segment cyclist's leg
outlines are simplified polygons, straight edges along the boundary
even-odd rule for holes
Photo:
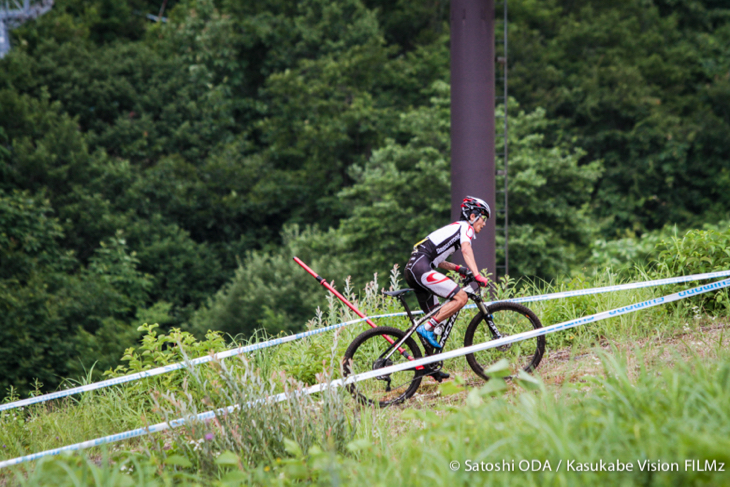
[[[468,297],[465,291],[458,289],[456,293],[439,311],[434,318],[439,322],[445,321],[466,305]]]
[[[440,304],[435,294],[430,290],[421,284],[421,276],[426,272],[432,271],[426,257],[419,254],[414,254],[405,266],[405,279],[409,287],[413,288],[420,307],[425,313],[429,313]]]
[[[408,284],[415,289],[417,296],[420,294],[419,303],[424,312],[428,312],[438,305],[438,301],[436,296],[449,300],[458,294],[460,290],[459,286],[452,280],[446,276],[432,269],[429,260],[425,255],[418,254],[414,254],[406,265],[405,272],[405,277]]]
[[[436,271],[429,268],[430,269],[418,275],[418,282],[422,288],[426,290],[433,295],[441,297],[447,301],[434,317],[435,321],[442,322],[449,318],[466,304],[468,297],[464,291],[452,280],[446,276]]]
[[[437,297],[432,293],[424,289],[419,285],[408,282],[408,278],[407,281],[408,285],[414,289],[414,294],[415,294],[420,307],[424,313],[428,314],[440,304]]]
[[[413,269],[413,265],[418,259],[417,255],[408,262],[405,268],[405,278],[408,285],[413,289],[421,308],[425,313],[429,313],[440,304],[436,295],[426,288],[421,285],[419,277],[423,272],[429,272],[433,270],[428,266],[424,269]],[[440,369],[440,365],[436,367],[428,367],[434,371],[428,374],[437,382],[441,382],[451,376],[449,374]],[[419,330],[419,335],[423,336],[423,330]],[[434,335],[433,340],[437,342]],[[433,330],[429,333],[433,334]]]
[[[425,255],[414,254],[406,266],[406,282],[415,289],[419,304],[425,312],[431,312],[438,303],[436,295],[449,300],[439,312],[426,323],[418,327],[417,332],[430,346],[436,349],[442,348],[435,335],[440,333],[440,322],[452,315],[465,304],[467,300],[462,300],[460,294],[466,295],[453,280],[431,268],[429,261]],[[446,315],[443,311],[445,307],[448,311]],[[454,300],[455,296],[460,296]]]

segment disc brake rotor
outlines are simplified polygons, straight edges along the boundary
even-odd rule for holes
[[[374,361],[373,365],[372,370],[375,370],[393,365],[393,361],[389,359],[379,358]],[[381,376],[377,376],[376,379],[390,381],[390,374],[386,374]]]
[[[498,350],[502,352],[507,352],[505,351],[509,350],[512,346],[511,342],[510,344],[506,344],[495,348]],[[501,338],[505,338],[509,336],[511,335],[509,335],[505,334],[501,336]]]

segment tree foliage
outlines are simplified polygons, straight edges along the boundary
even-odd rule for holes
[[[241,2],[228,0],[169,0],[164,23],[147,21],[145,13],[159,14],[160,4],[146,0],[57,0],[51,12],[12,31],[13,50],[0,61],[0,172],[3,329],[0,378],[25,389],[36,376],[49,387],[99,360],[103,368],[114,363],[116,346],[135,339],[137,326],[146,320],[157,320],[164,329],[184,325],[201,333],[210,327],[238,335],[262,327],[272,333],[300,328],[322,297],[288,260],[294,249],[323,267],[328,276],[361,279],[404,262],[413,243],[449,218],[449,1],[322,0]],[[697,225],[727,217],[730,143],[730,13],[716,0],[510,1],[510,92],[517,101],[510,118],[510,262],[515,274],[549,278],[565,273],[587,256],[590,239],[635,236],[668,224]]]
[[[300,257],[310,267],[321,272],[330,281],[335,276],[347,275],[347,246],[342,236],[333,230],[324,233],[315,227],[301,228],[295,224],[284,228],[282,234],[283,246],[271,251],[250,251],[244,257],[235,273],[234,277],[203,305],[193,317],[189,326],[196,334],[204,334],[210,330],[222,331],[233,336],[239,335],[250,336],[258,329],[273,336],[281,331],[288,332],[301,331],[303,323],[312,318],[314,309],[318,306],[324,307],[326,297],[318,283],[292,260],[292,256]]]
[[[403,114],[398,129],[402,135],[408,134],[407,142],[401,144],[389,138],[382,148],[378,149],[364,166],[353,166],[352,173],[356,184],[340,193],[352,208],[351,216],[343,220],[340,230],[348,240],[352,254],[351,259],[364,269],[373,268],[385,273],[395,262],[404,265],[414,244],[431,231],[449,222],[449,200],[443,196],[450,192],[450,164],[446,155],[450,150],[449,127],[449,86],[442,83],[436,83],[430,105]],[[510,138],[510,217],[516,224],[510,225],[511,270],[514,276],[542,276],[550,279],[569,271],[571,266],[581,262],[598,227],[591,222],[588,205],[594,184],[602,172],[602,165],[597,161],[580,166],[578,162],[585,152],[564,141],[551,146],[545,143],[545,133],[550,125],[542,109],[526,114],[513,102]]]
[[[606,168],[593,195],[594,215],[611,220],[604,230],[610,237],[628,230],[640,231],[659,228],[668,222],[686,224],[714,220],[727,214],[730,202],[724,189],[728,184],[730,151],[726,142],[730,136],[730,119],[726,108],[730,86],[730,11],[713,2],[693,0],[642,2],[632,0],[575,2],[554,0],[546,2],[523,1],[509,4],[514,24],[510,46],[512,63],[510,91],[526,108],[545,107],[548,118],[561,122],[553,134],[570,133],[586,152],[586,160],[603,159]]]
[[[92,368],[98,360],[103,367],[114,365],[117,356],[139,336],[129,322],[147,301],[150,279],[136,269],[137,262],[134,254],[128,252],[123,238],[111,239],[102,243],[92,256],[88,268],[81,267],[72,252],[66,251],[61,246],[62,228],[57,219],[53,217],[49,202],[26,191],[8,194],[0,189],[0,268],[2,272],[0,280],[0,364],[3,371],[0,387],[4,389],[12,385],[21,390],[29,389],[35,379],[47,385],[56,385],[61,378],[72,374],[77,375]]]

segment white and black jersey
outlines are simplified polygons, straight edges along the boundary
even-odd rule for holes
[[[443,261],[460,248],[463,243],[471,241],[475,236],[475,232],[472,226],[465,221],[458,221],[434,231],[423,240],[417,243],[410,259],[405,268],[405,275],[406,281],[414,290],[422,309],[427,312],[438,306],[437,296],[447,299],[452,298],[460,289],[456,283],[446,276],[434,270]]]
[[[423,240],[414,246],[414,252],[418,252],[426,255],[432,267],[435,268],[457,250],[461,248],[461,245],[465,242],[471,242],[475,237],[475,232],[473,227],[466,221],[458,221],[445,226],[431,233]]]

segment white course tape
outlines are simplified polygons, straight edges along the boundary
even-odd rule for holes
[[[129,375],[54,392],[0,405],[0,412],[16,408],[61,398],[80,393],[87,392],[159,375],[186,368],[188,363],[192,366],[203,364],[215,359],[224,359],[234,356],[274,346],[334,330],[341,327],[362,322],[368,319],[378,319],[392,317],[406,316],[405,311],[396,313],[383,314],[336,324],[330,326],[246,346],[219,353],[214,356],[206,356],[194,359],[188,362],[182,362],[152,369]],[[570,291],[527,297],[509,299],[505,301],[521,303],[558,299],[587,295],[650,287],[730,276],[730,270],[633,283],[596,288]],[[412,314],[423,314],[422,310],[412,311]],[[463,307],[467,309],[475,307],[474,303]]]
[[[549,300],[604,293],[659,286],[689,282],[697,280],[703,280],[730,276],[730,270],[685,276],[633,283],[595,288],[569,291],[535,296],[509,299],[507,301],[519,303]]]
[[[0,463],[0,469],[21,463],[38,459],[42,457],[57,455],[64,452],[80,450],[124,440],[140,436],[160,432],[172,428],[182,426],[187,421],[184,419],[177,419],[168,423],[164,422],[144,428],[140,428],[121,433],[79,443],[51,450],[41,452],[5,461]],[[197,419],[202,420],[211,419],[215,417],[217,413],[231,412],[239,407],[231,405],[230,407],[215,411],[210,411],[197,415]]]
[[[266,398],[274,403],[284,401],[294,394],[306,395],[321,392],[328,388],[340,387],[376,377],[414,368],[418,366],[446,360],[540,336],[598,321],[673,302],[695,295],[730,287],[730,278],[702,286],[646,301],[573,320],[479,344],[429,356],[412,361],[378,369],[326,383],[318,384],[294,393],[283,393]],[[187,422],[183,417],[167,423],[161,423],[145,428],[140,428],[122,433],[42,452],[37,453],[0,462],[0,468],[3,468],[47,456],[56,455],[66,451],[79,450],[153,433],[180,426]],[[238,409],[241,405],[234,405],[229,407],[203,413],[196,416],[198,420],[212,419],[216,414],[226,414]],[[253,405],[258,401],[246,403],[246,407]]]
[[[215,359],[219,360],[269,347],[275,346],[332,330],[362,321],[358,319],[288,336],[250,345],[194,359],[187,362],[182,362],[152,369],[129,375],[106,380],[94,383],[42,395],[5,404],[0,405],[0,412],[7,410],[60,398],[79,393],[91,391],[159,375],[185,368],[189,365],[194,366],[206,363]]]

